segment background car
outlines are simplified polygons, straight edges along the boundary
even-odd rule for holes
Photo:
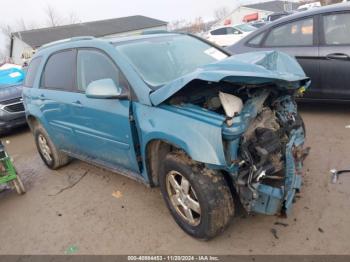
[[[266,23],[267,25],[267,21],[263,20],[259,20],[257,21],[249,22],[250,25],[256,28],[259,28],[265,25]]]
[[[0,135],[16,127],[26,124],[26,121],[22,99],[22,83],[25,73],[20,69],[14,67],[6,68],[8,69],[0,70]]]
[[[296,57],[296,58],[303,68],[307,76],[311,78],[312,82],[311,86],[305,95],[304,99],[325,100],[350,100],[350,4],[338,4],[325,7],[317,8],[291,15],[280,19],[265,26],[233,45],[227,48],[231,53],[235,54],[263,50],[276,50],[285,52]]]
[[[231,45],[248,35],[252,32],[256,30],[256,27],[253,26],[249,24],[238,24],[240,25],[229,26],[225,26],[214,29],[208,32],[207,37],[206,35],[207,40],[208,40],[220,46],[226,47]]]
[[[267,22],[271,22],[281,18],[292,14],[292,12],[287,12],[283,11],[285,12],[279,12],[273,13],[267,16],[266,20]]]

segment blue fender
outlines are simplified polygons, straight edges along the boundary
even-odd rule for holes
[[[193,106],[189,107],[163,105],[158,107],[153,107],[134,102],[133,108],[136,125],[138,130],[141,147],[141,154],[145,160],[147,145],[154,140],[160,140],[165,141],[183,150],[194,160],[202,163],[225,167],[226,165],[222,137],[222,125],[225,118],[214,113]]]

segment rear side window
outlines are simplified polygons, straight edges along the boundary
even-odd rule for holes
[[[214,35],[226,35],[227,33],[227,29],[225,28],[221,28],[219,29],[218,29],[211,31],[211,34]]]
[[[46,64],[42,78],[42,82],[41,85],[43,88],[50,89],[63,90],[72,91],[74,87],[75,83],[75,50],[69,50],[53,54],[48,60]]]
[[[230,27],[228,27],[227,30],[227,34],[240,34],[242,33],[238,30],[234,28]]]
[[[346,44],[346,45],[350,44],[350,13],[341,13],[337,14],[327,15],[323,17],[324,33],[325,44],[330,45],[342,45]]]
[[[265,46],[271,46],[269,47],[278,46],[313,46],[313,18],[309,18],[289,23],[275,28],[271,30],[271,31],[267,37],[265,42]]]
[[[41,57],[37,57],[37,58],[32,59],[27,70],[26,79],[25,77],[24,86],[27,87],[33,87],[34,82],[37,72],[39,66],[41,62]]]

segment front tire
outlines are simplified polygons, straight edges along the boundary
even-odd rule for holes
[[[54,170],[59,168],[69,163],[70,159],[69,156],[62,152],[58,150],[51,140],[45,129],[39,124],[34,127],[34,132],[33,130],[36,145],[40,156],[47,167]]]
[[[163,163],[159,177],[160,186],[163,197],[170,212],[178,225],[188,234],[196,238],[207,240],[212,238],[224,231],[229,224],[234,214],[234,204],[230,190],[223,176],[218,172],[209,169],[191,160],[183,152],[172,152],[167,155]]]

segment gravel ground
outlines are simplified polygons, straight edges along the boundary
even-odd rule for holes
[[[45,167],[36,150],[32,136],[27,128],[1,139],[8,142],[7,147],[23,179],[28,192],[21,197],[9,189],[0,194],[0,254],[64,254],[68,253],[85,254],[350,254],[350,174],[344,174],[339,180],[338,184],[331,184],[329,172],[331,168],[344,168],[350,166],[350,129],[345,127],[350,124],[350,107],[346,105],[331,105],[303,104],[300,109],[307,128],[307,146],[311,146],[311,152],[305,163],[304,185],[300,197],[295,204],[292,214],[286,219],[261,215],[235,218],[226,232],[209,242],[198,241],[185,234],[175,223],[165,207],[158,188],[152,189],[119,175],[98,168],[77,160],[57,171],[51,171]]]

